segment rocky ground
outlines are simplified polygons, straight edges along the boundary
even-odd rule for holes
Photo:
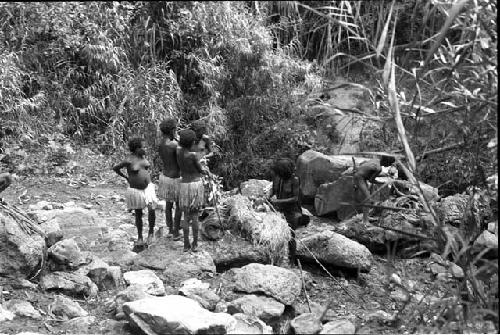
[[[460,304],[453,300],[464,274],[438,257],[402,259],[390,253],[372,254],[364,246],[337,233],[343,231],[342,225],[329,219],[314,218],[308,227],[301,228],[298,237],[313,249],[315,244],[308,242],[319,234],[329,236],[330,243],[346,243],[351,249],[346,253],[327,245],[328,252],[316,253],[323,264],[330,264],[323,268],[314,258],[302,257],[303,271],[284,264],[280,267],[260,264],[266,262],[259,250],[240,237],[228,233],[219,241],[201,241],[200,253],[182,253],[182,243],[158,235],[149,249],[136,253],[132,251],[135,234],[132,214],[126,210],[122,195],[124,185],[110,173],[108,162],[95,163],[99,157],[79,161],[79,170],[48,177],[42,173],[21,177],[2,195],[8,203],[14,204],[32,214],[46,231],[61,231],[64,238],[49,249],[49,261],[45,270],[31,281],[1,278],[0,333],[13,334],[32,332],[43,334],[139,334],[138,328],[151,335],[179,329],[179,322],[192,331],[207,329],[214,332],[227,331],[234,333],[394,333],[471,331],[496,333],[495,323],[483,319],[467,324],[460,324]],[[165,225],[162,210],[157,211],[157,231]],[[332,253],[337,253],[341,259],[328,260]],[[299,245],[299,254],[307,254]]]

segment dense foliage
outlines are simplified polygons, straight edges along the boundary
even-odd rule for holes
[[[266,176],[268,162],[275,155],[295,157],[308,148],[326,149],[314,136],[314,124],[304,123],[304,100],[317,104],[314,93],[326,88],[324,78],[332,79],[338,74],[352,74],[357,65],[364,79],[371,79],[372,96],[376,97],[374,115],[385,121],[384,134],[361,138],[362,147],[372,150],[397,150],[401,148],[381,81],[393,30],[398,96],[411,147],[420,158],[418,166],[420,178],[437,186],[445,193],[460,191],[471,184],[482,184],[496,168],[496,159],[487,149],[488,142],[496,153],[496,89],[496,4],[486,0],[468,3],[444,34],[445,38],[424,65],[425,59],[447,17],[451,2],[405,0],[401,2],[379,1],[351,2],[347,1],[177,2],[46,2],[0,4],[0,135],[25,135],[34,139],[41,133],[62,132],[79,142],[96,144],[103,153],[115,152],[132,134],[142,134],[152,147],[156,142],[158,122],[167,115],[179,117],[182,128],[195,119],[205,119],[218,147],[211,169],[223,176],[227,186],[235,186],[244,178]]]

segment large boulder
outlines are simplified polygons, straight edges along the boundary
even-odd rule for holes
[[[74,238],[81,248],[83,250],[90,250],[91,242],[95,241],[99,238],[103,236],[103,231],[107,228],[103,221],[99,217],[96,211],[75,207],[67,207],[63,209],[45,210],[36,210],[29,213],[40,222],[42,229],[46,229],[46,232],[51,231],[55,231],[59,228],[65,238]]]
[[[50,273],[46,274],[41,278],[39,283],[40,287],[44,290],[51,290],[60,291],[66,294],[76,296],[96,296],[98,291],[98,287],[87,277],[77,273],[73,273],[57,271]]]
[[[311,262],[315,261],[314,255],[321,263],[333,266],[359,270],[363,272],[369,271],[372,265],[373,257],[369,250],[363,245],[342,235],[329,230],[317,232],[308,235],[306,231],[302,230],[298,236],[299,242],[297,246],[297,256],[306,261]]]
[[[313,150],[308,150],[297,158],[296,173],[300,180],[300,185],[302,194],[306,199],[315,197],[318,187],[322,184],[336,181],[344,171],[353,165],[352,160],[353,156],[347,155],[334,155],[328,156]],[[357,166],[368,159],[367,158],[354,157]]]
[[[122,306],[127,318],[131,324],[140,329],[148,335],[181,333],[184,334],[223,334],[235,326],[236,320],[231,315],[224,313],[214,313],[202,308],[197,302],[188,298],[176,295],[169,295],[162,297],[148,298],[126,303]]]
[[[40,268],[46,253],[44,237],[36,233],[32,234],[26,233],[10,214],[2,210],[0,213],[0,276],[20,278],[25,278],[36,273]]]
[[[229,303],[227,307],[227,311],[229,314],[242,313],[255,316],[267,323],[271,324],[277,322],[283,314],[285,309],[285,305],[271,297],[261,296],[251,294],[249,295],[245,295]]]
[[[275,266],[253,263],[242,267],[230,270],[233,276],[234,287],[235,291],[240,291],[250,293],[262,293],[273,298],[286,305],[291,305],[297,298],[300,294],[302,285],[300,277],[292,271],[287,269]]]
[[[271,193],[272,186],[272,182],[267,180],[250,179],[250,180],[241,183],[240,186],[241,194],[250,198],[256,198],[269,197]]]

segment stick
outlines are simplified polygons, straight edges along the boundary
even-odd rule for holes
[[[310,314],[312,312],[310,302],[309,296],[308,296],[306,288],[305,281],[303,277],[302,268],[301,263],[299,259],[297,259],[298,264],[300,272],[301,282],[302,280],[302,285],[306,299],[309,311]]]

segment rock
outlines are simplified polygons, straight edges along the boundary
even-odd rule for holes
[[[227,305],[227,312],[230,314],[243,313],[248,315],[252,315],[270,324],[277,322],[283,313],[284,313],[285,305],[270,297],[253,295],[246,295],[234,300]]]
[[[130,250],[131,246],[130,239],[131,239],[131,235],[126,231],[119,229],[111,231],[108,235],[107,238],[109,238],[108,246],[108,250],[113,251],[126,250]]]
[[[365,318],[369,321],[388,322],[392,322],[395,320],[395,316],[388,313],[382,310],[378,310],[378,311],[373,312],[366,315]]]
[[[357,242],[349,239],[344,236],[334,232],[325,230],[299,239],[300,242],[297,245],[297,254],[300,258],[310,262],[315,261],[309,252],[312,252],[318,260],[324,264],[340,267],[355,269],[365,272],[370,270],[372,263],[373,257],[369,250],[364,246]],[[309,249],[307,250],[304,245]]]
[[[46,253],[45,246],[45,240],[40,234],[28,234],[22,230],[18,223],[8,214],[0,210],[0,277],[25,278],[34,274],[39,270]]]
[[[84,316],[80,317],[77,317],[62,323],[62,329],[63,329],[73,334],[85,334],[89,333],[91,326],[97,322],[97,320],[95,316]]]
[[[71,238],[72,239],[66,239],[58,242],[48,249],[49,260],[50,259],[56,263],[57,265],[66,266],[70,268],[75,268],[81,265],[86,263],[87,261],[83,256],[78,245],[75,240]]]
[[[419,181],[419,184],[424,196],[429,203],[433,203],[441,199],[438,193],[438,189]],[[410,182],[409,181],[396,179],[393,182],[400,192],[407,194],[414,195],[418,195],[418,187]]]
[[[18,287],[26,289],[36,289],[38,286],[30,281],[25,279],[22,279],[17,282],[18,286]]]
[[[117,319],[121,319],[125,318],[123,311],[123,303],[154,297],[153,296],[145,292],[145,287],[141,285],[131,285],[124,290],[120,291],[116,296],[114,300],[115,314]]]
[[[6,309],[0,304],[0,322],[10,321],[14,319],[15,315],[15,314],[10,311]]]
[[[112,252],[107,251],[100,254],[101,259],[110,265],[117,266],[124,268],[126,268],[133,265],[135,261],[138,256],[138,254],[130,250],[119,250],[117,251],[110,251]]]
[[[298,316],[291,321],[290,325],[292,329],[294,334],[318,334],[323,328],[322,324],[319,319],[315,314],[311,313],[305,313]]]
[[[466,209],[469,196],[465,194],[457,194],[443,198],[435,205],[436,213],[440,219],[444,224],[450,224],[458,227],[462,220]]]
[[[296,174],[300,180],[300,185],[303,196],[309,198],[314,198],[318,187],[322,184],[329,183],[336,181],[346,169],[352,166],[352,156],[348,155],[342,155],[328,156],[313,150],[309,150],[298,156],[296,167]],[[367,160],[366,158],[361,158],[355,157],[356,165],[358,165]]]
[[[195,278],[191,278],[181,283],[181,287],[179,289],[179,293],[198,302],[202,307],[207,309],[210,311],[214,311],[218,302],[221,300],[219,296],[216,293],[209,289],[209,283],[204,283],[199,280]]]
[[[235,268],[231,270],[234,277],[235,290],[251,293],[263,293],[274,298],[285,305],[291,305],[300,294],[302,285],[299,277],[293,271],[276,266],[253,263],[239,268]]]
[[[75,296],[79,296],[83,295],[88,296],[94,296],[98,293],[98,288],[88,277],[75,273],[71,273],[65,272],[58,271],[46,274],[41,278],[39,283],[40,287],[44,290],[54,290],[61,291],[66,294]]]
[[[28,317],[33,319],[40,320],[42,319],[42,316],[40,312],[34,308],[30,302],[22,300],[16,299],[12,299],[5,303],[5,307],[10,311],[16,315],[19,316],[24,317]]]
[[[460,278],[458,279],[464,278],[464,272],[462,268],[454,263],[450,262],[448,271],[449,271],[451,275],[455,278]]]
[[[241,183],[240,186],[241,194],[248,197],[253,199],[266,197],[270,197],[272,186],[272,182],[267,180],[250,179],[250,180]]]
[[[57,295],[54,300],[50,307],[53,314],[59,316],[65,317],[69,319],[72,319],[77,317],[81,317],[88,316],[88,312],[80,306],[80,304],[66,297],[61,295]]]
[[[488,230],[489,232],[494,234],[498,236],[498,221],[496,221],[488,223]]]
[[[362,207],[356,205],[356,198],[362,196],[355,193],[360,191],[355,191],[352,176],[345,175],[332,182],[321,184],[317,189],[314,201],[315,210],[317,215],[320,216],[335,212],[336,212],[340,221],[348,219],[357,213],[362,212]],[[373,201],[380,202],[387,200],[390,194],[387,188],[385,188],[373,197]],[[348,203],[348,206],[342,203]]]
[[[123,304],[123,309],[129,322],[149,335],[160,334],[185,333],[186,334],[221,334],[225,333],[235,325],[236,321],[234,317],[224,313],[214,313],[202,308],[197,302],[188,298],[176,295],[170,295],[162,297],[147,298]]]
[[[47,233],[46,234],[45,239],[47,247],[49,248],[51,247],[58,242],[63,240],[64,237],[62,231],[58,230],[56,231],[51,231]]]
[[[395,301],[400,302],[405,302],[409,300],[410,298],[408,294],[402,289],[400,288],[398,288],[396,289],[390,293],[390,298]]]
[[[214,312],[219,313],[227,313],[228,307],[228,303],[222,300],[223,301],[219,301],[216,305]]]
[[[331,321],[323,325],[323,328],[320,334],[355,334],[355,326],[353,323],[346,319],[339,319],[337,320]]]
[[[140,285],[145,287],[145,292],[152,295],[158,296],[165,295],[165,289],[162,281],[156,275],[153,271],[149,270],[141,270],[137,271],[130,271],[123,274],[123,278],[127,285]]]
[[[123,334],[124,335],[130,333],[125,330],[128,324],[128,323],[124,321],[119,321],[111,319],[107,319],[99,322],[99,334],[106,334],[119,335]]]
[[[235,267],[240,267],[252,263],[268,263],[268,257],[261,246],[255,246],[254,244],[235,234],[226,234],[219,240],[205,243],[203,248],[210,254],[218,271],[223,271]]]
[[[227,334],[273,334],[271,327],[267,325],[258,318],[252,315],[248,315],[239,313],[233,315],[237,322],[228,329]]]
[[[311,311],[309,311],[309,306],[305,303],[297,303],[293,305],[295,313],[295,316],[299,316],[299,315],[307,313],[311,313],[315,314],[318,319],[321,318],[325,310],[325,307],[320,304],[316,302],[311,302],[310,307],[311,307]]]
[[[43,222],[42,226],[49,227],[59,227],[65,238],[74,238],[81,248],[83,250],[89,250],[90,246],[89,241],[95,241],[102,237],[102,231],[106,226],[96,211],[83,209],[78,207],[69,207],[62,209],[44,210],[31,212],[30,214]]]
[[[390,277],[390,282],[394,283],[398,285],[402,285],[402,281],[400,277],[395,273],[392,273]]]
[[[481,234],[476,240],[473,245],[473,250],[478,253],[483,251],[487,248],[491,249],[483,256],[486,258],[498,258],[498,236],[492,233],[485,229]]]
[[[95,283],[100,290],[106,290],[120,288],[123,284],[123,279],[121,269],[119,266],[110,266],[100,258],[94,256],[91,262],[77,270],[79,274],[87,276]]]

